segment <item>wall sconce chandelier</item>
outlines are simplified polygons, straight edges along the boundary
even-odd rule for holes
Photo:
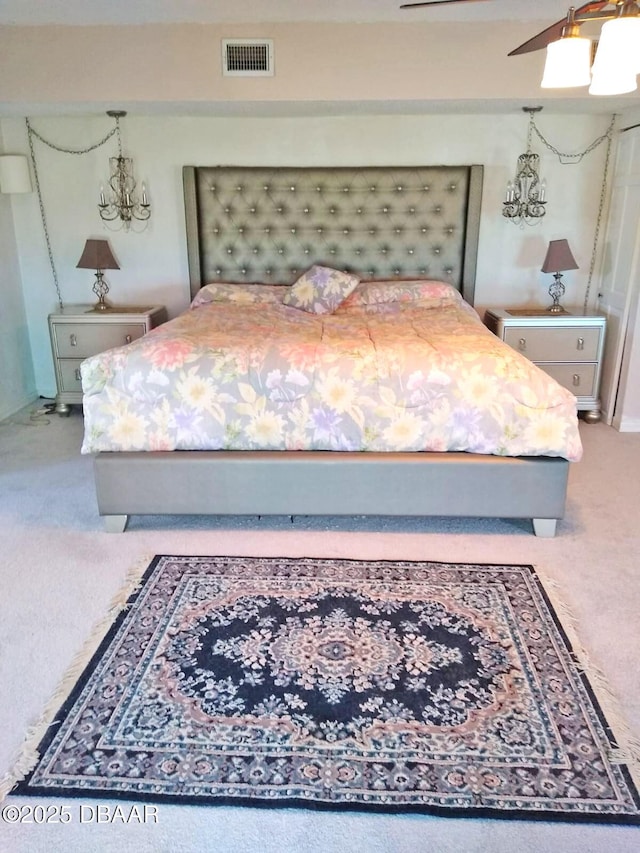
[[[522,107],[523,111],[529,113],[530,118],[527,139],[527,151],[519,156],[515,179],[508,182],[503,207],[503,216],[518,224],[537,224],[545,214],[545,208],[546,182],[539,177],[539,156],[531,151],[531,140],[533,125],[533,114],[540,111],[543,107]]]
[[[118,156],[109,158],[110,170],[110,177],[108,182],[110,190],[105,197],[104,185],[100,190],[100,197],[98,205],[100,216],[105,222],[119,222],[119,227],[129,230],[134,221],[146,222],[150,219],[151,211],[144,183],[141,188],[141,196],[139,200],[135,192],[136,184],[133,175],[133,159],[123,156],[119,120],[127,114],[123,111],[109,110],[106,114],[115,119],[118,144]]]
[[[589,93],[593,95],[616,95],[628,93],[637,89],[637,76],[640,72],[640,7],[635,0],[615,0],[615,2],[590,3],[577,9],[570,7],[560,38],[548,44],[546,61],[541,87],[546,88],[569,88],[589,85]],[[580,25],[585,22],[604,20],[594,60],[591,67],[592,41],[580,35]]]

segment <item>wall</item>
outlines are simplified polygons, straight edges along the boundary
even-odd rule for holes
[[[565,274],[566,304],[582,303],[587,280],[604,159],[603,145],[577,165],[561,165],[557,157],[539,144],[533,146],[541,155],[541,171],[548,184],[548,214],[538,226],[519,228],[501,216],[505,185],[513,175],[518,154],[526,148],[527,117],[519,111],[515,114],[333,116],[260,118],[234,117],[127,116],[122,122],[123,150],[133,156],[137,180],[146,182],[153,210],[149,228],[141,233],[111,232],[99,218],[96,207],[100,184],[106,182],[109,156],[116,152],[115,140],[82,157],[60,153],[35,141],[35,150],[54,257],[64,303],[93,301],[91,271],[75,269],[87,236],[108,237],[122,269],[108,272],[112,300],[117,303],[166,304],[172,317],[188,305],[189,291],[182,194],[181,169],[184,164],[352,165],[356,164],[477,163],[485,165],[485,173],[476,294],[476,306],[545,304],[550,277],[539,272],[549,239],[567,237],[581,269]],[[55,389],[46,316],[57,304],[36,194],[14,210],[16,234],[38,393],[49,397]],[[544,135],[562,152],[581,151],[608,127],[609,116],[541,114],[536,121]],[[32,127],[60,147],[83,148],[102,138],[114,124],[104,115],[32,118]],[[8,150],[28,152],[24,120],[4,118],[1,124]]]
[[[2,297],[0,305],[0,420],[9,416],[32,401],[37,396],[30,347],[14,226],[12,207],[17,212],[31,201],[30,196],[0,194],[0,293]]]

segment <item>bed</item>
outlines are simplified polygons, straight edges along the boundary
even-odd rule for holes
[[[98,508],[108,531],[123,531],[131,514],[451,516],[530,518],[537,536],[553,536],[564,511],[569,463],[581,455],[574,398],[522,357],[510,350],[508,374],[519,383],[523,370],[537,386],[526,407],[563,410],[563,441],[544,445],[498,443],[487,453],[478,429],[476,442],[439,450],[406,427],[419,409],[434,417],[416,383],[425,345],[453,363],[454,349],[447,358],[442,337],[428,341],[438,300],[456,337],[469,321],[479,349],[495,354],[503,345],[485,329],[469,306],[473,304],[482,181],[481,166],[332,168],[184,167],[183,177],[192,304],[189,310],[132,345],[89,360],[82,365],[85,420],[83,452],[94,454]],[[251,342],[246,364],[254,372],[239,383],[238,356],[231,366],[210,368],[236,384],[218,389],[207,405],[222,429],[211,445],[201,439],[202,430],[185,430],[181,412],[165,412],[164,376],[149,373],[148,348],[166,352],[169,333],[188,341],[193,318],[210,334],[206,347],[209,359],[224,328]],[[313,377],[291,373],[291,352],[300,350],[301,342],[339,369],[353,370],[353,353],[367,350],[370,373],[359,367],[369,395],[374,386],[383,393],[384,407],[402,412],[404,426],[392,434],[379,424],[373,427],[365,406],[353,407],[364,433],[337,434],[315,422],[313,442],[305,442],[304,406],[308,419]],[[108,443],[111,429],[99,413],[130,410],[146,401],[154,423],[178,425],[168,440],[168,428],[143,445],[133,442],[130,418],[126,441]],[[261,394],[273,410],[270,423],[290,421],[299,429],[291,438],[265,429],[260,433],[221,413],[227,400],[244,414]],[[354,280],[333,305],[312,308],[290,301],[312,272],[342,284]],[[416,334],[400,367],[396,358],[398,339],[405,336],[405,313]],[[295,339],[283,355],[275,330],[283,315]],[[190,353],[179,356],[183,387],[198,370]],[[288,373],[296,380],[286,387],[272,379]],[[333,344],[345,335],[345,351],[338,355]],[[537,431],[557,435],[557,428],[544,426]],[[382,411],[380,401],[371,404],[370,414]],[[329,369],[324,362],[316,371],[324,377]]]

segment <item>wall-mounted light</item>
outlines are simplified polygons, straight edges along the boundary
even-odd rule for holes
[[[31,178],[27,156],[21,155],[6,154],[0,156],[0,192],[5,193],[27,193],[32,192],[32,187]]]

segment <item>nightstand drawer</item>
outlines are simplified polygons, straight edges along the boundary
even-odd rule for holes
[[[573,361],[597,361],[598,357],[601,329],[597,327],[564,327],[559,325],[543,327],[511,326],[504,329],[504,341],[531,360],[536,362]]]
[[[581,363],[567,364],[540,363],[539,367],[551,376],[560,384],[577,396],[586,396],[591,397],[596,394],[596,364],[585,364]]]
[[[61,384],[60,391],[65,392],[78,392],[82,393],[82,388],[80,368],[83,359],[63,359],[58,362],[59,370],[59,380]]]
[[[53,328],[53,333],[57,355],[61,358],[85,358],[115,347],[119,347],[143,336],[145,332],[145,325],[141,323],[77,323],[54,323]]]

